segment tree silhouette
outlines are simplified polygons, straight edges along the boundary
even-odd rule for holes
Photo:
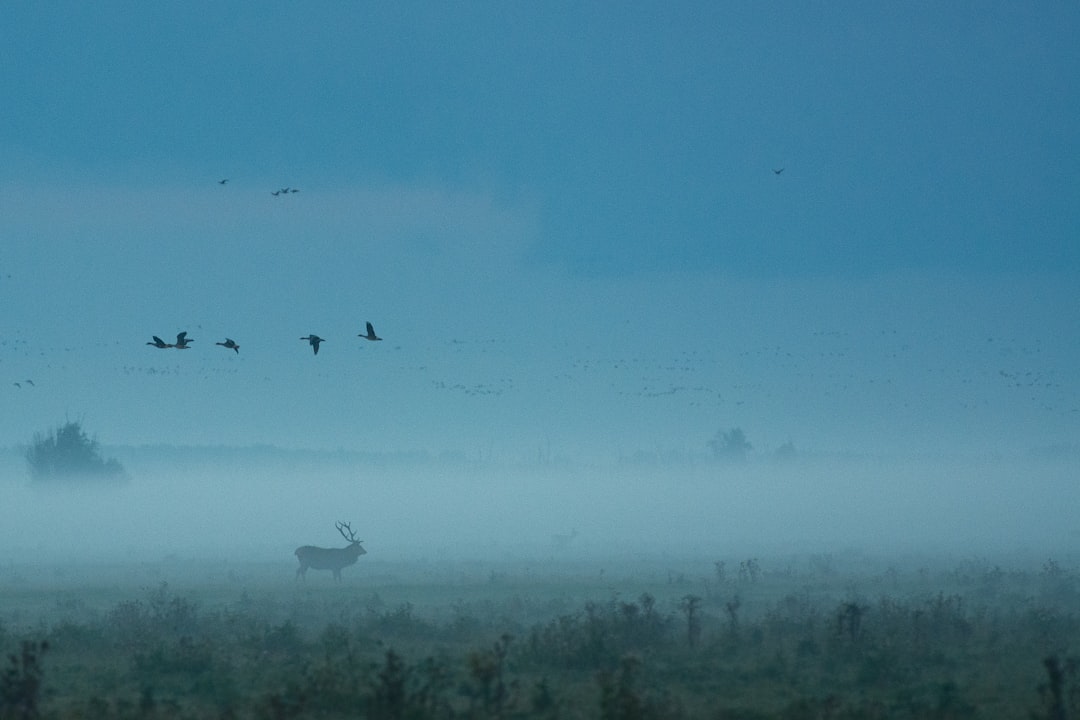
[[[45,483],[59,481],[104,480],[121,481],[127,477],[121,464],[114,458],[106,459],[101,456],[98,443],[88,436],[77,421],[69,421],[46,434],[36,433],[32,442],[25,452],[31,478],[34,483]]]
[[[752,450],[752,446],[746,439],[745,434],[741,428],[736,427],[726,431],[717,431],[716,435],[707,444],[717,459],[732,460],[743,460],[748,452]]]
[[[773,455],[776,460],[785,462],[797,459],[798,453],[792,441],[789,440],[777,448]]]

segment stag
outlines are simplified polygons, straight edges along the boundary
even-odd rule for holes
[[[341,581],[341,570],[345,567],[356,563],[359,556],[367,553],[360,543],[364,541],[356,539],[350,523],[335,522],[335,527],[350,544],[343,548],[324,548],[313,546],[302,546],[294,550],[300,564],[295,577],[306,579],[306,572],[308,568],[320,570],[332,570],[335,580]]]
[[[552,544],[553,547],[558,550],[566,550],[578,535],[578,531],[575,527],[570,534],[553,534],[551,538]]]

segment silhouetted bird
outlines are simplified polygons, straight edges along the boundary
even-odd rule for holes
[[[324,342],[325,340],[316,335],[312,334],[310,335],[299,339],[303,340],[307,340],[312,347],[314,354],[318,355],[320,343]]]
[[[24,381],[24,382],[33,387],[35,385],[31,378]]]
[[[162,349],[175,347],[171,344],[165,343],[162,339],[155,335],[152,342],[145,343]]]
[[[239,347],[232,339],[226,338],[225,342],[218,342],[214,344],[225,347],[227,349],[233,349],[237,354],[239,350]]]
[[[367,322],[366,327],[367,335],[362,334],[358,336],[370,341],[379,341],[383,339],[376,336],[373,326],[371,322]]]
[[[227,177],[226,179],[218,180],[218,184],[225,185],[229,181]]]
[[[779,169],[773,169],[774,174],[779,175],[783,172],[784,172],[785,168],[781,168]]]
[[[280,195],[281,190],[277,191],[273,191],[270,193],[274,196],[276,196]]]
[[[185,331],[178,334],[176,340],[174,347],[177,349],[189,349],[188,344],[194,340],[186,338],[187,332]]]

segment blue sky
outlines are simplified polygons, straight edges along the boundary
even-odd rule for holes
[[[64,416],[80,417],[106,441],[446,448],[493,448],[515,458],[551,442],[570,455],[609,457],[642,449],[700,451],[717,428],[741,425],[763,450],[790,439],[798,446],[837,449],[889,447],[903,437],[989,449],[1005,443],[1075,442],[1079,420],[1076,278],[1080,273],[1080,139],[1080,10],[1072,4],[662,3],[57,3],[8,3],[0,27],[0,341],[1,444],[16,444]],[[197,338],[193,350],[164,356],[143,342],[184,330]],[[318,359],[297,339],[311,331],[329,339]],[[373,320],[385,342],[361,346],[363,320]],[[241,343],[240,355],[213,352],[225,335]]]
[[[630,8],[574,3],[229,4],[224,8],[197,2],[143,8],[140,4],[21,4],[6,9],[3,136],[7,168],[43,181],[63,174],[140,186],[274,175],[330,185],[397,183],[476,188],[500,197],[536,202],[546,232],[533,257],[580,272],[603,274],[705,266],[737,273],[878,272],[898,267],[1045,269],[1076,263],[1077,185],[1066,170],[1077,157],[1077,11],[1065,3],[1033,10],[1024,5],[882,6],[861,3],[740,5],[720,3],[636,4]],[[763,171],[785,166],[780,179]]]

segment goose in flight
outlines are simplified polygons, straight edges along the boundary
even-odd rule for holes
[[[313,349],[314,354],[318,355],[320,343],[324,342],[325,340],[314,334],[310,334],[309,336],[299,338],[302,340],[307,340]]]
[[[222,346],[228,349],[233,349],[237,354],[239,350],[239,345],[235,343],[232,339],[226,338],[224,342],[218,342],[214,344],[217,345]]]
[[[185,332],[178,333],[174,347],[177,349],[189,349],[189,343],[194,341],[186,337],[188,331],[183,331]]]
[[[378,337],[375,332],[373,326],[371,322],[366,322],[366,336],[364,333],[358,336],[370,341],[379,341],[383,338]]]
[[[154,334],[152,342],[147,342],[146,345],[152,345],[158,348],[162,349],[175,347],[171,344],[166,343],[159,337]]]
[[[779,175],[784,172],[785,168],[782,168],[778,169],[773,169],[774,174]]]
[[[222,185],[226,185],[228,183],[229,179],[227,178],[221,180],[220,181],[219,179],[218,184]]]

